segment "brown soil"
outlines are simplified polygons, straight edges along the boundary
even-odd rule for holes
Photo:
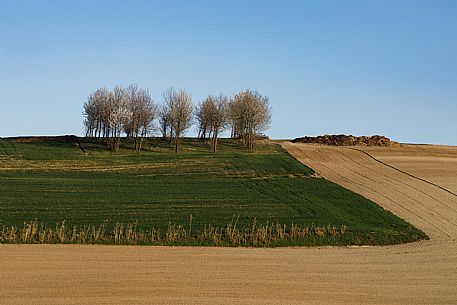
[[[233,248],[153,247],[80,246],[76,245],[0,245],[0,304],[240,304],[457,304],[457,197],[439,187],[439,178],[435,186],[389,166],[402,166],[402,171],[413,170],[422,180],[440,176],[440,166],[431,177],[428,170],[422,169],[421,164],[427,169],[435,157],[450,158],[443,169],[453,165],[456,171],[457,157],[444,156],[442,151],[428,151],[437,155],[427,159],[427,150],[423,152],[424,160],[409,161],[411,157],[418,157],[414,148],[409,151],[391,149],[377,150],[370,148],[353,148],[284,143],[284,147],[299,160],[312,167],[323,177],[343,185],[373,200],[421,228],[431,237],[431,241],[384,247],[350,247],[255,249]],[[456,179],[444,170],[442,181]],[[383,159],[387,163],[383,164],[371,157]]]
[[[412,174],[444,187],[457,194],[457,147],[449,146],[427,145],[406,145],[402,144],[401,146],[389,149],[373,147],[363,149],[380,160]]]

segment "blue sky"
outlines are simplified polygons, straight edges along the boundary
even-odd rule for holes
[[[91,91],[99,87],[136,83],[149,89],[155,101],[160,101],[161,93],[170,86],[189,89],[196,103],[209,94],[224,93],[230,95],[247,88],[254,89],[271,98],[273,121],[268,134],[273,138],[291,138],[306,135],[345,133],[360,135],[382,134],[403,142],[457,144],[457,1],[189,1],[64,1],[21,1],[1,0],[0,8],[0,136],[74,134],[83,134],[82,105]]]

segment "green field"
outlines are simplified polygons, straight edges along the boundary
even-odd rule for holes
[[[96,140],[82,139],[85,154],[74,143],[52,139],[26,139],[4,138],[0,140],[0,227],[19,226],[28,221],[35,220],[51,226],[63,220],[70,225],[98,225],[105,221],[109,224],[138,222],[139,227],[146,230],[153,227],[165,230],[170,223],[187,225],[192,214],[192,227],[195,232],[207,225],[222,227],[238,218],[237,225],[241,228],[250,226],[255,218],[257,223],[271,223],[325,226],[330,225],[348,227],[344,235],[334,239],[325,239],[319,244],[386,244],[413,241],[426,238],[425,234],[367,199],[331,182],[313,176],[313,171],[292,158],[276,143],[259,144],[254,152],[245,150],[238,141],[225,139],[220,140],[220,153],[212,154],[210,147],[204,140],[183,139],[181,154],[176,155],[168,142],[157,138],[148,139],[141,154],[137,154],[125,138],[120,153],[113,153]]]

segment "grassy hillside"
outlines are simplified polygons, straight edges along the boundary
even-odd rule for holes
[[[326,180],[313,177],[313,171],[289,156],[279,145],[268,143],[260,144],[254,152],[246,151],[236,140],[220,140],[220,154],[212,154],[207,143],[202,140],[184,139],[181,153],[176,155],[168,142],[158,139],[149,139],[145,146],[146,150],[137,155],[127,141],[123,141],[124,145],[119,153],[112,153],[96,140],[84,139],[82,143],[86,153],[82,152],[76,144],[56,139],[9,139],[0,139],[0,227],[21,225],[26,221],[37,220],[51,226],[64,219],[68,225],[98,225],[105,221],[111,224],[137,222],[142,229],[159,228],[165,231],[169,223],[188,225],[191,214],[193,230],[197,231],[208,225],[223,227],[234,219],[238,219],[237,225],[241,228],[250,226],[255,218],[257,223],[271,223],[325,226],[330,225],[347,227],[346,233],[337,238],[323,240],[317,243],[330,244],[382,244],[423,239],[425,234],[363,197]]]

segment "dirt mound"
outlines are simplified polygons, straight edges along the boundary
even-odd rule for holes
[[[85,152],[85,151],[82,145],[78,136],[74,135],[64,135],[62,136],[42,136],[22,137],[18,137],[13,140],[17,143],[47,143],[51,142],[68,143],[74,144],[78,146],[81,151]]]
[[[77,136],[73,135],[65,135],[63,136],[37,136],[23,137],[19,137],[15,138],[15,142],[20,143],[34,143],[53,142],[76,143],[80,140]]]
[[[349,135],[322,135],[324,136],[310,137],[306,136],[292,140],[293,143],[310,143],[327,145],[336,146],[381,146],[385,147],[396,146],[400,144],[398,142],[392,141],[388,138],[383,136],[378,135],[372,136],[358,136],[360,137]]]

